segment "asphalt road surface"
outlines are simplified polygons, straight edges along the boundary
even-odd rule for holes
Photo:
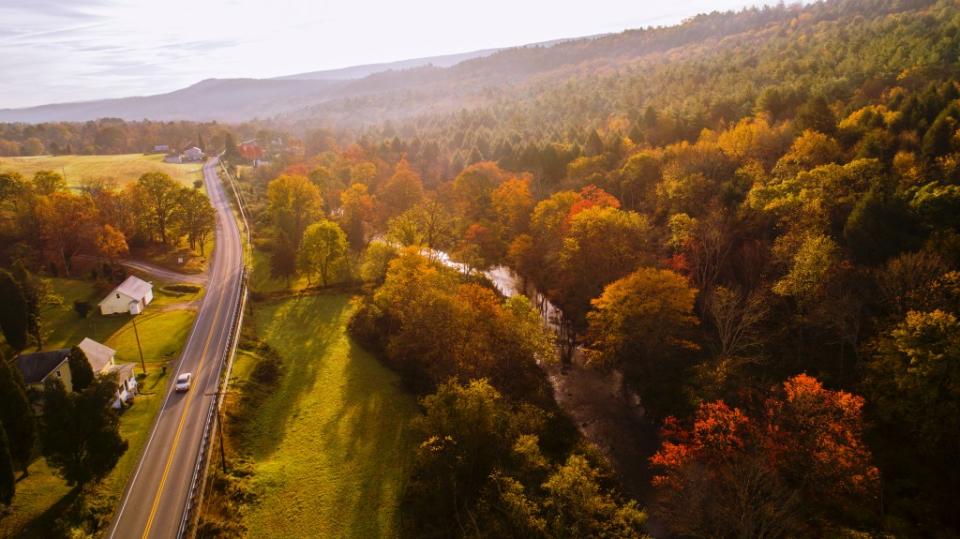
[[[111,539],[142,538],[172,538],[177,536],[188,496],[207,413],[217,387],[224,350],[228,345],[230,324],[239,298],[242,261],[242,250],[239,229],[232,213],[229,199],[216,174],[216,159],[212,159],[204,166],[204,181],[212,204],[217,213],[216,242],[209,270],[208,286],[191,333],[178,362],[173,369],[173,377],[186,372],[193,373],[192,387],[185,393],[174,393],[172,381],[140,461],[129,482],[108,534]]]

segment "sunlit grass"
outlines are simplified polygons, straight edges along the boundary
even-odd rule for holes
[[[180,290],[171,287],[179,286],[176,284],[170,284],[157,281],[153,281],[154,287],[154,298],[149,307],[157,307],[188,303],[196,301],[202,298],[203,294],[203,287],[198,285],[184,285],[189,286],[196,287],[196,292]]]
[[[136,335],[138,334],[143,351],[144,361],[149,362],[165,362],[175,359],[189,335],[196,314],[194,310],[178,310],[162,312],[151,311],[148,305],[146,313],[137,317],[135,334],[133,323],[128,315],[117,315],[126,319],[127,323],[107,340],[106,345],[116,350],[117,361],[139,362],[140,356],[137,348]]]
[[[415,400],[400,387],[399,377],[351,341],[345,330],[352,310],[348,295],[306,297],[273,302],[257,306],[253,319],[259,335],[283,358],[283,373],[275,391],[259,406],[245,428],[244,447],[255,460],[254,488],[260,496],[247,518],[250,537],[389,537],[397,535],[397,507],[406,471],[406,460],[412,449],[406,426],[416,411]],[[249,361],[240,361],[238,376],[249,369]]]

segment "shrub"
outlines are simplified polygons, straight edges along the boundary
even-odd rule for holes
[[[162,287],[164,291],[182,294],[187,294],[198,293],[201,289],[199,286],[186,284],[174,284]]]
[[[92,310],[91,304],[87,301],[75,300],[73,303],[73,307],[74,311],[78,314],[80,318],[86,318]]]

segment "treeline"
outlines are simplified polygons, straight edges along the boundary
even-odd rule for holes
[[[77,154],[86,155],[105,154],[150,153],[158,146],[168,146],[170,152],[179,152],[191,146],[197,146],[209,153],[224,148],[228,134],[239,140],[256,139],[265,145],[274,139],[291,140],[288,135],[264,125],[256,124],[240,124],[229,128],[216,122],[193,122],[183,121],[159,122],[146,120],[140,121],[127,121],[117,118],[103,118],[98,120],[79,123],[69,122],[52,122],[35,124],[19,123],[0,123],[0,156],[70,155]]]

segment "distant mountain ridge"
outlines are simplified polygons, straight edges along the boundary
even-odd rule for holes
[[[707,52],[754,45],[751,40],[764,39],[762,31],[803,15],[818,22],[846,16],[868,8],[842,1],[844,9],[817,10],[818,4],[752,8],[736,11],[693,16],[679,25],[625,31],[620,33],[559,40],[511,48],[487,50],[297,74],[271,79],[209,79],[180,90],[158,95],[0,110],[0,122],[84,121],[107,117],[129,120],[180,120],[236,122],[273,119],[283,122],[320,122],[352,128],[392,120],[479,106],[520,93],[535,85],[556,85],[626,69],[643,69],[638,62],[671,62],[682,56],[700,56]],[[910,7],[892,4],[881,9],[889,12]]]
[[[449,67],[470,59],[488,56],[504,49],[494,48],[455,54],[443,55],[392,62],[368,64],[335,69],[317,71],[278,77],[271,80],[345,80],[362,78],[381,72],[393,70],[403,70],[427,66],[442,67]]]

